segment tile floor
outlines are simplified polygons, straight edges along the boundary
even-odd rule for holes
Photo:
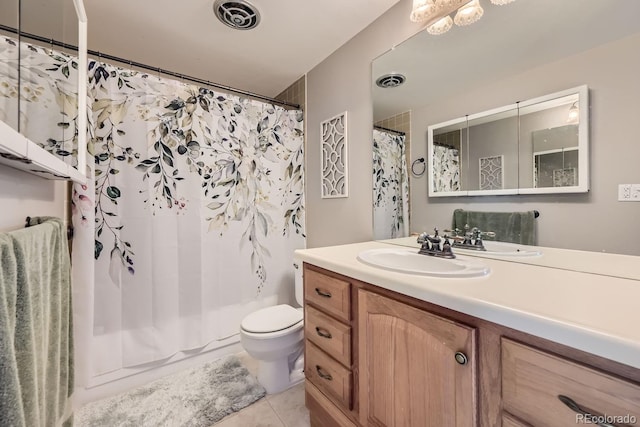
[[[214,425],[216,427],[310,427],[309,414],[304,403],[304,384],[302,383],[289,389],[277,394],[269,395],[239,412],[229,415]],[[257,362],[244,352],[236,354],[254,377],[257,372]]]

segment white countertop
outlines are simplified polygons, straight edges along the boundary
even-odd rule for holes
[[[474,278],[436,278],[390,271],[367,265],[357,260],[358,253],[367,249],[395,247],[391,244],[380,242],[360,243],[295,251],[295,257],[305,262],[409,296],[553,341],[640,369],[640,280],[621,278],[487,258],[469,257],[457,253],[458,259],[472,259],[486,263],[491,269],[489,276]],[[608,261],[612,254],[604,254]]]

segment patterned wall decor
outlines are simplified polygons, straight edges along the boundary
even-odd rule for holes
[[[577,185],[577,169],[573,167],[568,168],[560,169],[553,169],[553,186],[556,187],[574,186]]]
[[[322,183],[321,198],[333,198],[348,197],[347,146],[347,113],[346,111],[334,117],[321,122],[321,162]]]
[[[498,156],[484,157],[479,158],[480,190],[488,190],[503,189],[503,155]]]

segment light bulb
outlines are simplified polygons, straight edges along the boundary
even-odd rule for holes
[[[410,15],[410,20],[413,22],[421,22],[427,19],[431,15],[433,14],[436,8],[434,0],[413,0],[413,4],[412,11]]]
[[[478,0],[472,0],[464,6],[459,9],[454,18],[455,25],[462,26],[469,25],[477,21],[482,17],[484,12],[482,7],[480,5]]]
[[[576,123],[579,117],[579,108],[576,101],[576,103],[573,103],[569,110],[567,120],[568,123]]]
[[[453,19],[449,16],[445,16],[428,27],[427,28],[427,33],[434,35],[440,35],[445,33],[450,30],[453,24]]]

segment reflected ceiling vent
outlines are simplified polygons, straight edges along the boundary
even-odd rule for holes
[[[401,85],[406,81],[406,77],[404,75],[397,73],[390,73],[392,74],[387,74],[380,77],[376,80],[376,85],[382,88],[392,88],[397,87]]]
[[[260,13],[255,7],[248,2],[243,0],[236,1],[222,0],[216,0],[213,6],[214,12],[219,20],[226,25],[232,28],[240,30],[249,30],[254,28],[260,23]]]

